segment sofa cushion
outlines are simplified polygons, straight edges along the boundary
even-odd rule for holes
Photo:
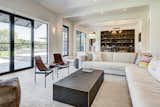
[[[139,67],[143,68],[147,68],[149,64],[149,63],[142,61],[140,61],[138,65]]]
[[[124,71],[126,66],[131,65],[128,63],[124,63],[116,62],[112,62],[98,61],[85,61],[84,63],[83,61],[82,67],[87,68],[102,69],[102,70],[111,69]]]
[[[138,65],[139,62],[143,60],[145,60],[146,63],[146,59],[147,61],[148,59],[147,63],[148,61],[149,63],[152,58],[152,54],[148,53],[138,53],[136,57],[135,65],[136,63]]]
[[[102,61],[102,57],[101,52],[94,52],[93,55],[93,61]]]
[[[102,61],[113,61],[113,52],[102,52]]]
[[[159,107],[160,105],[159,98],[160,100],[160,83],[153,78],[147,71],[146,69],[140,68],[135,65],[131,65],[126,67],[126,75],[128,83],[130,93],[132,101],[133,107]]]
[[[148,72],[157,80],[160,82],[160,59],[158,58],[153,58],[149,64],[148,68]]]
[[[117,62],[130,63],[134,63],[136,57],[136,53],[113,53],[113,62]]]

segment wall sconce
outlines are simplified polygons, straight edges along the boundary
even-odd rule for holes
[[[95,38],[96,38],[96,33],[94,32],[89,34],[88,33],[88,38],[92,39]]]
[[[54,26],[52,29],[53,34],[55,34],[56,30],[56,28]]]

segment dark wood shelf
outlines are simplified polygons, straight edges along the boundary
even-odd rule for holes
[[[129,52],[134,52],[135,48],[134,49],[135,43],[135,39],[134,41],[135,35],[135,30],[131,29],[132,30],[124,30],[120,33],[116,32],[118,33],[114,34],[109,31],[102,31],[101,34],[101,51],[105,51],[116,52],[120,51]]]
[[[134,40],[134,38],[103,38],[103,40],[108,39],[106,40],[111,40],[109,39],[114,40],[112,39],[117,40]]]

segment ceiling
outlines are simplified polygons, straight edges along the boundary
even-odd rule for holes
[[[57,13],[64,13],[68,11],[71,11],[75,9],[82,8],[90,6],[94,6],[100,4],[104,4],[104,3],[106,4],[116,2],[120,2],[118,1],[124,2],[129,0],[35,0],[40,3],[49,9]]]
[[[69,20],[73,22],[77,25],[79,25],[85,27],[95,27],[93,28],[105,26],[107,25],[110,26],[112,25],[113,26],[118,24],[121,25],[129,23],[127,24],[133,24],[137,23],[137,19],[143,19],[144,15],[145,17],[148,11],[148,3],[151,1],[149,0],[34,0],[50,10],[58,14],[61,14],[64,18]]]

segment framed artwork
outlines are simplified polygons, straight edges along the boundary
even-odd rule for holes
[[[141,33],[139,33],[138,36],[138,42],[141,42]]]

